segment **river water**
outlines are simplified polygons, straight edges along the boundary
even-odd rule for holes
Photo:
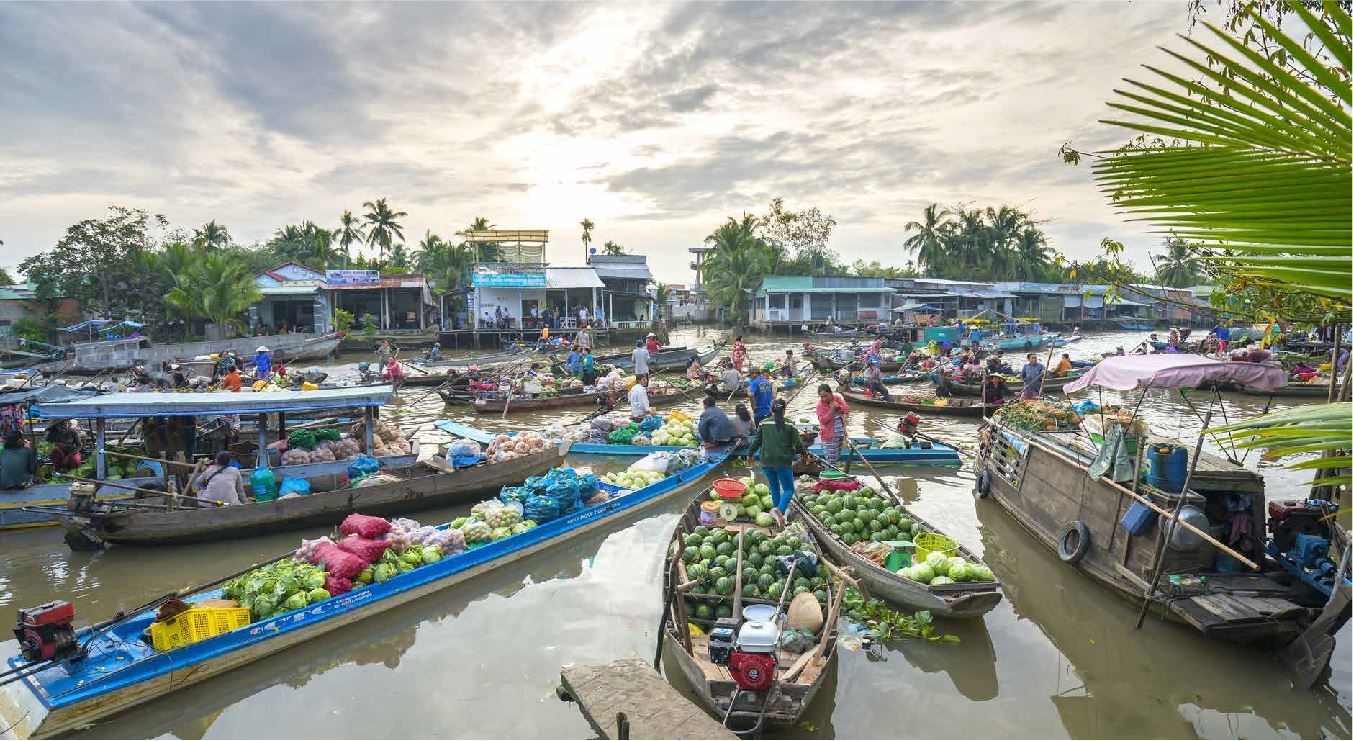
[[[1111,737],[1348,737],[1353,734],[1349,628],[1342,630],[1332,670],[1312,691],[1295,691],[1278,663],[1267,654],[1203,640],[1194,631],[1152,620],[1134,632],[1136,609],[1059,562],[993,503],[973,499],[970,461],[979,427],[972,421],[928,417],[921,431],[954,443],[966,453],[963,468],[910,468],[885,471],[918,479],[917,512],[986,558],[1004,585],[1006,599],[982,621],[949,621],[939,627],[962,638],[959,646],[900,640],[869,650],[842,650],[838,669],[794,737],[824,738]],[[571,542],[100,723],[87,734],[94,737],[269,738],[453,737],[591,738],[591,730],[575,707],[554,698],[560,666],[652,655],[659,613],[662,548],[685,502],[674,501],[600,534]],[[7,611],[57,598],[73,600],[82,623],[100,619],[170,590],[207,580],[293,548],[316,530],[201,545],[71,554],[56,528],[0,534],[0,607]],[[440,438],[426,426],[438,418],[454,418],[491,429],[534,428],[562,418],[513,414],[507,422],[443,407],[436,395],[411,387],[386,414],[431,443]],[[1201,426],[1189,406],[1163,392],[1150,392],[1140,408],[1156,432],[1191,440]],[[1250,455],[1245,464],[1264,473],[1270,497],[1299,497],[1301,477]],[[1141,333],[1094,335],[1068,349],[1076,359],[1137,343]],[[874,434],[891,416],[857,409],[850,421],[851,434]],[[1261,412],[1264,398],[1226,395],[1231,418]],[[779,356],[786,344],[755,337],[748,347],[753,361]],[[672,344],[708,344],[719,337],[710,330],[677,332]],[[442,522],[463,512],[460,507],[417,514],[423,522]],[[812,392],[794,398],[790,414],[809,414]],[[352,358],[329,369],[338,381],[352,374]],[[576,457],[570,463],[606,469],[606,461]],[[5,656],[14,652],[12,641],[0,645]]]

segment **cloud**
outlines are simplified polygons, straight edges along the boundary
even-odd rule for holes
[[[649,256],[658,273],[686,276],[686,252],[728,215],[761,210],[777,195],[794,208],[817,205],[841,223],[833,246],[847,259],[896,261],[902,226],[927,203],[1025,204],[1047,220],[1053,248],[1089,256],[1105,234],[1142,246],[1155,242],[1111,213],[1084,168],[1061,165],[1055,153],[1064,140],[1097,149],[1126,138],[1097,121],[1117,80],[1163,58],[1152,48],[1188,27],[1183,11],[1170,4],[855,2],[605,3],[220,3],[0,4],[0,157],[0,233],[6,266],[53,245],[70,222],[100,215],[109,202],[147,208],[186,228],[216,218],[241,240],[263,239],[283,224],[309,219],[325,224],[381,195],[409,214],[405,234],[449,233],[481,214],[501,226],[554,229],[553,260],[575,262],[577,223],[585,215],[597,223],[596,239],[617,241]]]

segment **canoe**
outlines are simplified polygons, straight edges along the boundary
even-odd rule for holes
[[[311,479],[311,495],[236,506],[168,510],[162,509],[107,507],[101,512],[72,517],[68,526],[89,537],[109,544],[146,546],[201,542],[271,533],[336,522],[352,512],[381,515],[401,514],[436,507],[476,502],[496,494],[503,486],[512,485],[562,464],[564,458],[556,447],[543,452],[494,464],[480,463],[445,473],[421,464],[381,471],[399,478],[398,482],[346,489],[346,472]],[[154,497],[137,501],[152,506],[157,504]]]
[[[815,368],[821,371],[833,371],[851,365],[862,367],[863,361],[856,359],[844,359],[827,356],[815,356],[811,360]],[[880,360],[879,367],[881,373],[901,371],[905,364],[905,360]]]
[[[796,727],[831,674],[837,660],[836,648],[840,593],[839,582],[827,581],[827,616],[816,645],[803,655],[781,649],[777,651],[776,684],[765,694],[747,691],[739,692],[727,669],[710,661],[708,635],[715,623],[689,615],[686,605],[687,597],[732,604],[733,613],[738,615],[742,604],[776,605],[776,601],[757,597],[702,595],[693,591],[704,588],[697,585],[689,592],[678,591],[677,586],[690,583],[682,557],[684,549],[683,538],[698,527],[701,498],[695,498],[682,515],[669,542],[664,568],[663,596],[665,621],[663,625],[664,639],[668,645],[669,671],[675,666],[694,690],[697,702],[732,730],[745,733],[759,724],[759,730],[790,729]],[[830,557],[805,529],[803,540],[829,562]],[[762,528],[749,524],[740,523],[733,526],[747,532],[757,530],[770,534],[778,533],[778,528]],[[741,589],[742,553],[737,551],[736,592]],[[801,659],[804,666],[792,677],[788,676]],[[699,626],[701,635],[694,635],[690,625]]]
[[[810,339],[823,340],[848,339],[857,339],[873,337],[874,335],[863,331],[855,330],[844,330],[837,332],[827,332],[813,331],[805,332],[803,336]]]
[[[1002,599],[1000,582],[960,582],[937,586],[926,585],[899,575],[854,552],[813,514],[807,501],[795,497],[790,506],[795,520],[802,521],[837,562],[852,569],[853,573],[874,595],[912,610],[927,610],[937,616],[952,618],[969,618],[980,617],[995,607]],[[878,495],[906,513],[907,517],[922,525],[924,531],[939,533],[938,529],[909,510],[902,501],[880,490]],[[960,544],[957,553],[968,561],[981,563],[981,559]]]
[[[1263,391],[1242,386],[1237,389],[1239,393],[1252,396],[1287,398],[1298,398],[1327,399],[1329,394],[1329,382],[1315,383],[1289,382],[1287,386],[1271,391]]]
[[[698,357],[702,366],[707,364],[715,358],[726,343],[725,339],[703,353],[694,348],[675,348],[661,351],[649,361],[649,369],[656,369],[672,367],[685,367],[692,358]],[[597,357],[597,364],[608,364],[620,369],[632,370],[634,366],[633,361],[629,354]]]
[[[849,449],[841,449],[841,462],[851,461],[856,462],[863,460],[875,465],[961,465],[961,460],[958,450],[946,444],[927,440],[917,440],[917,447],[907,448],[889,448],[871,447],[883,441],[869,437],[850,438],[859,454]],[[820,457],[825,454],[822,446],[815,444],[808,448],[809,452]]]
[[[982,384],[957,382],[950,381],[946,385],[952,396],[971,397],[982,397]],[[1079,376],[1046,377],[1043,383],[1042,392],[1046,394],[1059,390]],[[1023,389],[1023,382],[1007,376],[1006,388],[1010,391],[1017,394]]]
[[[930,378],[929,374],[925,373],[909,373],[900,375],[882,375],[881,382],[885,385],[894,385],[923,382],[929,382]],[[852,384],[862,386],[866,383],[866,379],[862,376],[849,379]]]
[[[997,404],[985,404],[967,399],[927,400],[922,402],[894,401],[885,401],[880,398],[870,398],[856,391],[840,390],[841,395],[853,404],[894,410],[900,412],[915,412],[919,414],[964,417],[981,417],[988,416],[1001,406]]]
[[[90,659],[43,668],[23,679],[0,687],[0,726],[19,738],[48,737],[65,733],[277,653],[292,646],[507,565],[549,548],[629,519],[658,502],[703,485],[725,460],[720,456],[640,489],[627,492],[608,487],[615,495],[612,499],[520,533],[458,554],[369,586],[284,614],[166,652],[156,652],[143,636],[155,616],[155,607],[134,613],[102,634],[87,627],[77,632],[77,637],[88,644]],[[183,598],[188,603],[220,598],[221,589],[209,589]],[[18,655],[6,659],[7,668],[16,669],[26,666]]]

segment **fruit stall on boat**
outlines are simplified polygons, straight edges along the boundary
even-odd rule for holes
[[[885,400],[878,396],[873,396],[861,391],[841,387],[839,393],[852,404],[892,410],[903,413],[910,412],[931,415],[963,417],[986,417],[1001,407],[999,404],[983,403],[979,400],[895,395],[892,400]]]
[[[750,515],[770,498],[767,493],[749,492],[745,484],[723,478],[713,492],[697,497],[683,513],[669,543],[664,567],[662,641],[669,645],[670,666],[678,670],[695,690],[697,701],[738,735],[756,735],[763,730],[796,728],[834,668],[843,585],[839,578],[851,579],[837,568],[806,528],[796,523],[782,528],[765,511]]]
[[[220,417],[249,414],[257,417],[256,443],[247,452],[235,450],[247,481],[264,472],[273,487],[285,477],[311,479],[346,472],[349,460],[363,453],[383,466],[398,467],[412,464],[417,458],[416,442],[378,436],[375,410],[393,397],[390,386],[270,392],[112,393],[34,403],[28,411],[37,418],[93,421],[93,457],[76,498],[70,497],[73,479],[40,484],[14,492],[0,492],[0,528],[59,525],[72,506],[83,511],[92,506],[136,506],[136,494],[165,495],[163,480],[166,467],[189,467],[193,462],[164,461],[116,451],[108,431],[109,420],[144,421],[151,418]],[[361,408],[365,418],[357,424],[361,440],[347,439],[338,455],[329,444],[317,460],[299,450],[285,450],[287,414],[331,411]],[[88,500],[88,487],[96,489],[93,504]],[[268,424],[269,415],[276,417],[273,426]]]
[[[304,542],[301,548],[260,566],[152,600],[145,605],[92,626],[75,629],[73,607],[63,600],[21,611],[20,628],[24,635],[19,654],[9,657],[0,676],[0,726],[19,738],[49,737],[84,728],[104,718],[284,650],[302,642],[507,565],[545,549],[626,521],[657,503],[700,487],[725,460],[718,454],[637,490],[619,490],[571,469],[557,469],[501,491],[498,498],[474,506],[470,516],[433,527],[406,520],[389,521],[351,514],[333,537]]]
[[[1339,576],[1335,594],[1309,589],[1266,554],[1265,529],[1283,530],[1283,516],[1306,511],[1301,502],[1272,501],[1266,518],[1263,477],[1235,462],[1202,451],[1202,442],[1221,397],[1214,393],[1202,418],[1203,430],[1192,448],[1150,433],[1138,420],[1101,422],[1101,445],[1075,423],[1074,410],[1055,415],[1019,403],[997,413],[983,428],[977,464],[977,496],[989,497],[1064,562],[1143,608],[1140,617],[1153,607],[1168,620],[1188,625],[1206,636],[1268,647],[1287,645],[1318,673],[1328,660],[1333,644],[1324,640],[1348,618],[1347,576]],[[1215,361],[1201,356],[1177,354],[1110,357],[1065,390],[1070,394],[1092,386],[1117,390],[1192,389],[1205,382],[1232,381],[1264,389],[1280,389],[1287,380],[1282,369],[1260,364]],[[1280,561],[1287,554],[1325,577],[1332,588],[1345,565],[1347,536],[1331,520],[1313,533],[1292,532],[1289,550],[1274,553]]]
[[[796,487],[799,491],[790,506],[795,518],[803,521],[838,563],[848,566],[870,592],[893,603],[942,617],[967,618],[982,616],[1002,600],[1000,584],[980,558],[910,511],[891,491],[878,492],[851,476],[824,476],[818,480],[802,476]]]

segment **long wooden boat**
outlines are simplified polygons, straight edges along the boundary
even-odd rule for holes
[[[138,364],[157,369],[164,363],[186,361],[198,356],[231,351],[242,357],[251,357],[259,345],[269,347],[274,357],[291,362],[328,357],[336,351],[343,338],[337,334],[317,335],[301,333],[235,338],[230,340],[158,344],[145,337],[78,343],[68,346],[66,357],[34,366],[45,373],[92,375],[129,369]]]
[[[396,482],[346,489],[346,472],[311,479],[311,495],[235,506],[170,509],[153,497],[137,500],[138,507],[129,509],[114,504],[88,513],[74,513],[67,526],[94,541],[109,544],[145,546],[201,542],[283,531],[339,521],[352,512],[387,515],[477,501],[498,492],[504,485],[511,485],[562,464],[563,455],[554,447],[540,453],[493,464],[483,462],[446,473],[419,463],[396,469],[382,469],[382,473],[399,478]]]
[[[702,352],[694,348],[676,348],[661,350],[649,362],[650,369],[673,368],[684,368],[692,358],[698,358],[701,365],[706,365],[717,356],[726,343],[726,339],[721,341],[708,350]],[[598,364],[608,364],[628,371],[633,369],[634,365],[631,355],[629,353],[601,356],[596,359]]]
[[[1003,599],[999,581],[965,582],[933,586],[912,580],[893,572],[854,551],[811,512],[813,495],[803,498],[795,497],[790,504],[795,518],[805,523],[816,539],[838,563],[848,566],[872,593],[896,604],[915,610],[927,610],[938,616],[954,618],[969,618],[980,617],[995,607]],[[938,529],[908,509],[902,501],[885,491],[878,491],[877,495],[890,505],[902,511],[908,518],[921,525],[923,531],[939,533]],[[981,559],[959,543],[957,553],[969,562],[980,563]]]
[[[856,359],[847,359],[826,355],[814,355],[811,361],[816,369],[823,372],[829,372],[849,366],[863,367],[863,361]],[[879,367],[881,373],[892,373],[902,370],[906,364],[905,359],[901,360],[880,360]]]
[[[1030,432],[989,420],[983,428],[977,464],[977,496],[993,499],[1040,544],[1056,552],[1064,563],[1136,605],[1150,589],[1159,539],[1169,538],[1159,516],[1148,517],[1135,536],[1121,523],[1135,500],[1124,493],[1127,489],[1104,478],[1091,478],[1086,472],[1097,451],[1074,433]],[[1255,525],[1254,547],[1244,553],[1263,570],[1217,569],[1219,553],[1206,543],[1190,549],[1164,548],[1160,564],[1164,614],[1169,620],[1190,626],[1206,636],[1247,644],[1274,646],[1291,642],[1307,625],[1308,611],[1296,589],[1272,577],[1281,570],[1265,559],[1261,525]],[[1248,503],[1247,511],[1253,523],[1265,523],[1264,481],[1257,473],[1202,452],[1186,493],[1169,493],[1142,482],[1137,490],[1168,512],[1184,497],[1183,504],[1213,517],[1231,504]],[[1198,580],[1205,587],[1172,586],[1170,576]],[[1150,446],[1173,442],[1162,439],[1151,439]]]
[[[732,614],[740,617],[742,604],[777,605],[775,600],[742,595],[744,553],[737,549],[735,594],[728,596],[683,592],[677,587],[691,583],[682,557],[685,547],[682,539],[700,526],[699,517],[701,498],[695,498],[679,519],[666,553],[663,590],[666,620],[663,629],[671,662],[695,691],[697,700],[716,718],[735,731],[789,729],[797,726],[835,666],[841,583],[827,579],[827,602],[824,606],[825,621],[813,648],[801,655],[780,648],[776,653],[777,664],[775,685],[765,693],[739,691],[727,668],[710,660],[708,635],[715,622],[689,614],[685,604],[688,597],[732,604]],[[739,523],[730,526],[741,531],[743,537],[754,530],[773,536],[779,529]],[[825,562],[832,559],[805,528],[801,537]],[[690,629],[691,624],[701,627],[700,635]]]
[[[1329,383],[1301,382],[1289,382],[1287,386],[1271,391],[1265,391],[1246,387],[1241,385],[1236,389],[1239,393],[1252,396],[1292,398],[1327,399],[1329,394]]]
[[[40,669],[18,681],[0,686],[0,727],[19,738],[46,738],[86,727],[99,720],[279,652],[310,639],[483,574],[580,536],[624,522],[664,499],[689,492],[708,481],[725,460],[718,457],[634,491],[611,490],[615,496],[608,501],[578,511],[519,534],[495,541],[336,597],[167,652],[156,652],[143,635],[155,617],[155,607],[128,616],[125,620],[102,630],[83,628],[76,635],[88,648],[89,659]],[[220,597],[221,589],[211,589],[183,598],[190,604]],[[8,669],[21,669],[27,664],[15,655],[5,660]]]
[[[947,389],[951,395],[966,397],[981,397],[983,384],[977,383],[955,382],[950,379],[940,381],[935,387]],[[1075,380],[1080,374],[1056,377],[1045,377],[1042,388],[1044,394],[1060,391],[1067,384]],[[1023,389],[1023,381],[1007,376],[1006,386],[1009,391],[1017,393]]]
[[[840,458],[842,463],[849,461],[855,462],[866,461],[873,464],[882,465],[961,465],[961,458],[958,450],[944,443],[929,441],[918,441],[919,445],[908,448],[888,448],[876,447],[884,441],[870,437],[851,437],[855,449],[841,449]],[[825,455],[821,445],[815,444],[808,447],[809,452],[818,456]]]
[[[804,337],[811,339],[820,340],[861,339],[874,336],[861,330],[823,331],[810,331],[804,333]]]
[[[880,398],[868,397],[857,391],[841,389],[842,397],[854,404],[903,412],[914,412],[921,414],[962,417],[981,417],[988,416],[1001,406],[998,404],[983,404],[979,401],[964,399],[930,399],[923,401],[885,401]]]
[[[882,375],[880,380],[885,385],[897,385],[913,383],[930,382],[930,377],[928,373],[915,372],[896,375],[897,374]],[[850,383],[860,386],[864,386],[868,381],[862,376],[850,378]]]

